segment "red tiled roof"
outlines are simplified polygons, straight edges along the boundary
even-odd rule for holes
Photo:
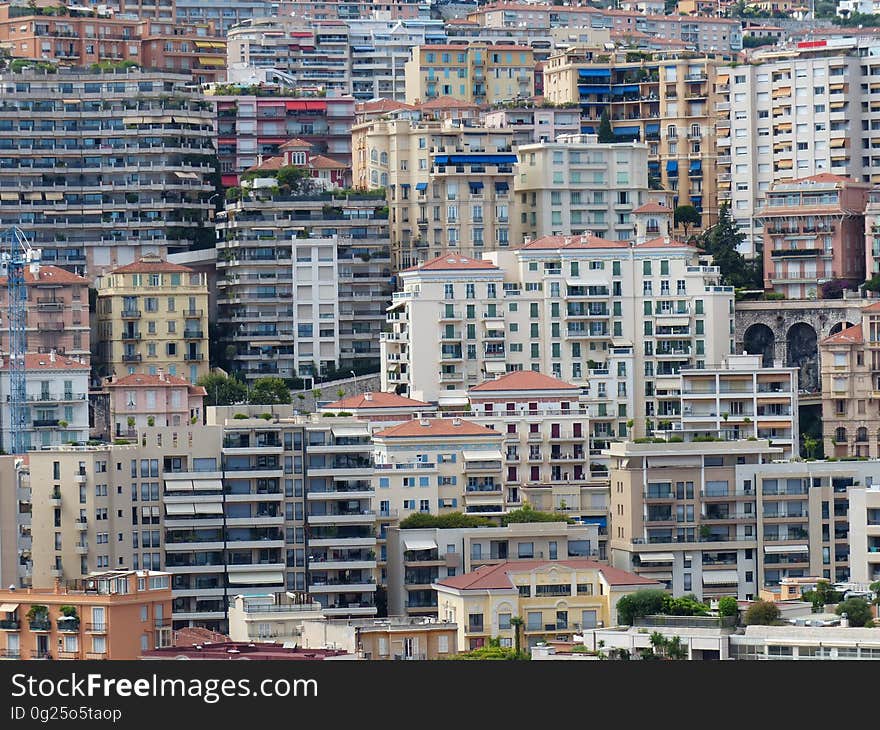
[[[280,146],[278,150],[299,149],[310,149],[314,146],[309,142],[299,138],[294,138],[289,140]]]
[[[416,108],[421,110],[442,109],[479,109],[478,105],[449,96],[441,96],[419,104]],[[462,47],[455,47],[460,49]]]
[[[308,167],[315,169],[344,169],[349,166],[344,163],[339,161],[322,155],[315,155],[310,157],[308,164]]]
[[[56,354],[53,361],[50,354],[36,353],[27,353],[25,356],[25,370],[90,370],[90,366],[72,358]],[[9,358],[3,358],[0,369],[9,369]]]
[[[322,407],[324,409],[359,409],[382,408],[420,408],[431,407],[428,403],[408,398],[395,393],[385,392],[372,392],[344,398]]]
[[[664,237],[662,236],[642,242],[644,243],[635,244],[635,247],[657,248],[660,247],[675,247],[694,248],[694,247],[682,241],[669,237]]]
[[[433,271],[456,270],[499,270],[492,262],[485,260],[465,257],[455,253],[452,253],[437,257],[419,265],[404,270],[407,271],[420,271],[424,270]]]
[[[577,236],[543,236],[519,247],[520,249],[537,250],[553,250],[563,248],[574,249],[597,248],[629,248],[629,242],[605,239],[590,235],[579,235]]]
[[[474,392],[501,391],[529,391],[552,390],[570,390],[579,391],[581,387],[541,373],[528,370],[509,372],[495,379],[486,381],[470,389]]]
[[[378,437],[397,438],[420,437],[444,437],[465,436],[469,437],[488,436],[500,436],[499,432],[469,421],[461,419],[439,418],[437,419],[414,419],[384,430],[374,435]]]
[[[263,162],[246,169],[245,172],[268,171],[275,171],[285,166],[285,161],[283,156],[275,156],[264,160]]]
[[[514,585],[509,574],[527,572],[553,565],[560,565],[579,570],[594,569],[598,571],[609,585],[660,585],[656,581],[591,560],[581,559],[568,560],[547,561],[539,560],[527,560],[509,561],[494,565],[484,565],[469,573],[435,582],[439,585],[464,590],[512,589]]]
[[[324,649],[307,649],[289,648],[277,643],[252,643],[228,641],[221,643],[206,642],[190,646],[174,646],[142,651],[141,656],[150,659],[174,659],[180,657],[191,659],[230,660],[321,660],[334,657],[349,656],[344,650]]]
[[[859,323],[828,337],[823,340],[823,344],[860,344],[864,342],[862,327]],[[876,307],[879,305],[875,304],[870,307]]]
[[[181,265],[170,263],[164,260],[156,261],[142,259],[135,262],[116,268],[110,272],[113,273],[193,273],[192,269]]]
[[[634,209],[632,213],[673,213],[672,209],[658,202],[653,201],[644,204],[638,208]]]
[[[837,183],[854,183],[859,182],[852,178],[829,173],[821,173],[819,174],[795,180],[791,183],[796,184],[800,182]]]
[[[356,111],[360,113],[369,113],[374,112],[378,113],[402,110],[416,110],[416,106],[390,99],[384,98],[382,99],[376,99],[363,102],[356,105]]]
[[[157,374],[149,374],[136,373],[132,374],[128,374],[113,381],[105,381],[106,387],[120,387],[144,385],[174,387],[189,386],[188,381],[182,377],[169,374],[165,374],[161,377]]]
[[[876,312],[880,311],[880,302],[876,302],[865,307],[864,307],[862,311],[867,312]]]
[[[32,275],[29,267],[25,269],[24,276],[26,284],[41,283],[75,284],[84,285],[88,284],[89,280],[83,277],[56,266],[52,265],[45,265],[41,264],[37,276]],[[0,285],[5,285],[7,282],[7,277],[3,276],[0,279]]]

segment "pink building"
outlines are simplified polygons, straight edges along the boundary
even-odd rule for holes
[[[822,283],[837,279],[849,280],[855,283],[864,282],[866,271],[865,229],[864,217],[870,185],[828,173],[773,185],[766,193],[766,205],[759,214],[764,226],[764,289],[785,294],[790,299],[820,297]]]
[[[202,420],[204,399],[206,392],[203,387],[191,385],[182,377],[168,375],[160,370],[157,375],[141,374],[132,374],[121,377],[114,377],[105,381],[105,387],[109,393],[109,416],[110,426],[114,437],[135,436],[138,429],[148,426],[180,426],[194,419],[196,423]]]
[[[26,269],[25,280],[27,295],[27,351],[46,354],[54,350],[57,354],[81,358],[88,364],[90,357],[89,301],[88,293],[89,281],[81,276],[52,265],[41,265],[36,276]],[[8,302],[7,278],[3,275],[0,279],[0,311],[3,315],[0,319],[0,350],[4,356],[9,354],[9,335],[7,314]]]
[[[314,145],[308,141],[296,138],[288,141],[280,146],[279,155],[263,160],[261,156],[258,164],[250,168],[245,172],[275,172],[284,167],[292,166],[306,169],[311,177],[321,181],[321,186],[325,189],[337,189],[347,187],[351,184],[351,172],[349,166],[345,163],[314,152]]]

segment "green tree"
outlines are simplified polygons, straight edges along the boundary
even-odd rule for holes
[[[820,612],[824,606],[831,604],[835,604],[842,600],[844,594],[834,590],[830,582],[826,580],[818,580],[815,590],[806,591],[802,593],[802,600],[807,601],[812,603],[814,612]]]
[[[874,604],[880,604],[880,581],[876,581],[871,583],[869,587],[872,592],[874,592],[875,596],[873,600]]]
[[[815,454],[820,444],[819,440],[807,433],[803,433],[802,436],[803,450],[806,458],[810,459],[815,458]]]
[[[521,651],[521,634],[524,621],[520,616],[514,616],[509,620],[515,632],[514,638],[515,644],[515,650],[518,656]]]
[[[501,647],[499,638],[495,637],[489,639],[486,645],[478,649],[450,656],[449,659],[454,660],[528,660],[530,657],[527,652],[519,652],[513,648],[505,647]]]
[[[837,605],[836,612],[839,615],[846,614],[850,627],[864,627],[869,624],[873,625],[873,616],[868,601],[860,597],[851,597],[842,602]]]
[[[763,270],[759,259],[746,260],[738,250],[746,236],[739,230],[730,212],[729,206],[721,206],[718,222],[704,233],[697,241],[697,245],[708,254],[712,256],[714,264],[719,267],[723,283],[738,288],[763,289]]]
[[[607,109],[604,109],[601,115],[599,125],[597,132],[598,136],[598,142],[603,143],[616,143],[616,138],[611,125],[609,115]]]
[[[279,404],[287,404],[291,403],[291,393],[284,380],[278,377],[264,377],[256,380],[250,391],[250,399],[251,403],[272,405]]]
[[[674,224],[683,228],[685,237],[688,237],[688,228],[691,226],[699,226],[701,222],[701,216],[698,210],[692,205],[678,205],[674,211]]]
[[[757,600],[752,603],[747,610],[744,617],[744,623],[747,625],[773,625],[780,619],[781,613],[778,607],[773,602],[761,600]]]
[[[205,405],[210,406],[238,404],[245,401],[247,393],[246,385],[235,378],[217,373],[211,373],[203,376],[197,381],[197,385],[204,387],[206,391]]]
[[[505,526],[512,523],[557,522],[569,522],[570,518],[561,513],[550,512],[546,512],[535,510],[528,504],[524,504],[522,508],[511,511],[507,514],[501,517],[501,525]]]
[[[738,613],[738,604],[736,599],[731,596],[725,596],[720,599],[718,603],[718,609],[719,615],[723,617],[730,616],[736,616]]]
[[[618,622],[623,625],[633,625],[635,619],[652,614],[662,613],[668,595],[665,591],[657,589],[647,589],[637,591],[622,598],[617,602]]]

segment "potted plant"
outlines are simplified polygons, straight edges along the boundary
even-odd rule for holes
[[[46,605],[34,604],[29,609],[26,616],[32,630],[48,630],[49,626],[48,609]]]
[[[127,424],[129,429],[133,429],[135,425],[135,417],[130,415],[127,419]]]
[[[71,605],[62,605],[59,609],[62,615],[58,620],[58,626],[59,630],[75,631],[78,630],[80,621],[76,607]]]
[[[147,421],[148,426],[153,427],[155,424],[155,417],[153,416],[148,416]]]

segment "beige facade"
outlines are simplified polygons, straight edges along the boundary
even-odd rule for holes
[[[410,60],[405,64],[406,86],[406,102],[418,103],[441,97],[449,97],[478,104],[491,104],[529,98],[535,95],[534,51],[529,47],[513,45],[491,45],[475,43],[468,45],[425,45],[412,48]]]
[[[423,618],[411,618],[403,616],[392,616],[385,618],[367,621],[363,620],[312,620],[304,622],[302,633],[302,648],[330,648],[341,649],[360,656],[367,660],[432,660],[445,659],[459,652],[456,640],[458,627],[453,623]]]
[[[458,625],[458,650],[466,651],[485,646],[490,638],[499,637],[502,646],[512,647],[516,645],[514,631],[523,631],[522,647],[526,648],[546,639],[568,640],[585,629],[617,624],[616,605],[620,598],[639,589],[660,587],[655,581],[588,560],[569,560],[540,560],[516,562],[504,562],[468,573],[438,581],[434,585],[438,598],[438,617]],[[519,629],[510,621],[514,616],[523,618],[524,625]]]
[[[718,212],[715,184],[716,153],[714,127],[716,98],[713,85],[718,59],[681,52],[643,52],[638,60],[632,60],[630,51],[609,52],[603,49],[572,47],[550,57],[544,66],[544,94],[546,99],[557,104],[578,103],[582,110],[582,132],[597,133],[602,113],[607,112],[616,136],[621,141],[640,141],[648,144],[648,181],[652,188],[670,191],[675,205],[693,204],[702,214],[701,227],[709,227],[716,221]]]
[[[880,579],[880,492],[877,481],[858,489],[851,489],[849,493],[849,534],[848,532],[850,580],[857,583],[869,584]]]
[[[209,372],[208,353],[208,296],[206,276],[183,266],[169,263],[153,255],[114,270],[97,280],[98,300],[96,309],[97,337],[101,362],[105,374],[121,376],[136,373],[158,375],[160,370],[169,375],[182,377],[192,384]]]
[[[549,236],[590,234],[611,240],[632,240],[636,238],[636,218],[632,213],[648,202],[666,201],[666,195],[650,190],[648,182],[648,145],[641,143],[599,144],[597,135],[560,135],[545,142],[521,145],[518,149],[519,162],[514,169],[514,187],[515,211],[513,216],[512,237],[517,242]],[[656,230],[653,235],[668,234],[666,230]]]
[[[409,119],[379,119],[353,126],[353,178],[357,186],[386,189],[393,263],[396,269],[404,269],[447,251],[456,251],[467,256],[480,256],[483,252],[507,247],[518,241],[511,237],[515,154],[511,144],[513,134],[510,128],[486,129],[464,118],[414,122]]]
[[[259,595],[237,595],[231,600],[228,614],[229,628],[228,635],[233,642],[270,642],[303,646],[303,623],[322,616],[320,603],[296,602],[292,599],[304,596],[290,593],[266,593]]]
[[[880,455],[880,369],[880,303],[864,307],[860,322],[824,339],[820,344],[821,379],[824,453],[828,456],[862,456],[876,458]]]

